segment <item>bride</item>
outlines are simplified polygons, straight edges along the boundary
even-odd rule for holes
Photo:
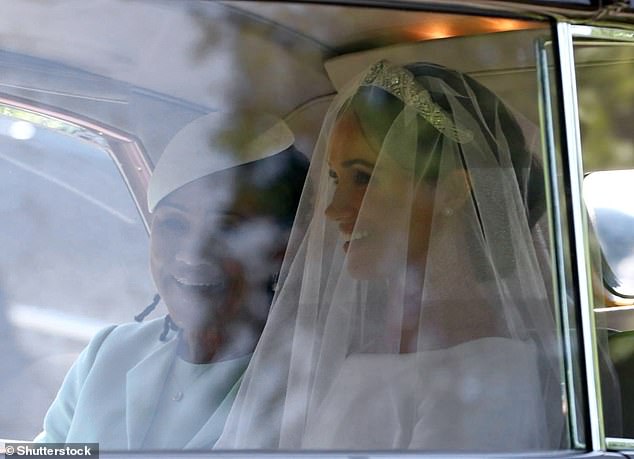
[[[518,120],[497,96],[464,74],[425,62],[401,67],[380,60],[341,91],[328,110],[311,164],[310,178],[301,201],[270,316],[248,368],[217,448],[350,449],[404,449],[505,451],[552,449],[565,444],[561,361],[547,267],[548,249],[542,238],[545,203],[543,172]]]

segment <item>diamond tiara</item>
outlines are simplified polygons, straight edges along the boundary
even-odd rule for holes
[[[417,82],[412,73],[401,67],[395,66],[384,60],[381,60],[369,68],[361,83],[364,86],[376,86],[395,96],[408,105],[412,107],[430,124],[443,135],[459,143],[466,143],[473,140],[473,134],[470,130],[459,128],[450,117],[432,99],[428,91]]]

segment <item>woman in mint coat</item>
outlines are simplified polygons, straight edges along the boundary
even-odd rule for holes
[[[244,372],[267,317],[277,272],[283,256],[307,169],[307,160],[293,147],[294,137],[283,121],[264,115],[210,113],[185,126],[171,141],[155,167],[148,189],[148,204],[152,217],[150,229],[150,268],[158,293],[153,303],[135,318],[140,322],[107,327],[95,336],[71,368],[45,418],[43,432],[37,436],[36,442],[97,442],[102,450],[146,449],[204,449],[213,447],[222,430]],[[141,322],[162,300],[170,313],[162,319]]]

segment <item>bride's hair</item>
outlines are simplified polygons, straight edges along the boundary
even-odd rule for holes
[[[478,125],[478,129],[487,145],[498,161],[498,166],[502,167],[500,150],[512,152],[510,157],[527,213],[529,224],[532,228],[543,214],[546,206],[543,171],[539,160],[530,150],[517,117],[497,95],[468,75],[431,63],[416,63],[404,66],[404,70],[411,73],[419,91],[427,91],[431,100],[455,123],[454,110],[447,94],[451,94],[451,102],[460,104]],[[361,130],[371,146],[378,152],[395,119],[402,112],[405,102],[383,88],[372,85],[363,85],[342,108],[339,117],[352,110],[358,120]],[[415,177],[433,183],[437,179],[441,153],[445,142],[457,141],[442,134],[425,117],[417,116],[418,146],[415,164]],[[399,163],[399,151],[388,151]],[[505,134],[501,140],[499,133]]]

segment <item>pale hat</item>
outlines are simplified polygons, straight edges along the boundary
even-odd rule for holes
[[[149,212],[153,212],[160,200],[170,193],[195,180],[211,174],[275,155],[289,148],[294,142],[294,135],[284,121],[276,117],[266,114],[213,112],[196,119],[180,130],[170,141],[155,167],[149,183],[147,196]]]

